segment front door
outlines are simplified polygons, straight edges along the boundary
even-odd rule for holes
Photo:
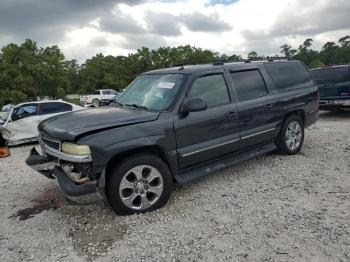
[[[188,98],[201,97],[206,101],[208,108],[200,112],[191,112],[186,115],[179,116],[174,122],[175,128],[180,169],[182,169],[215,159],[238,150],[239,146],[239,132],[237,114],[235,106],[231,101],[230,93],[223,73],[218,73],[200,76],[193,81],[187,96]]]

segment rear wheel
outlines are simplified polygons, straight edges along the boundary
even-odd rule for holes
[[[137,154],[124,159],[121,164],[115,167],[108,180],[106,191],[108,200],[115,213],[119,215],[127,215],[137,213],[142,213],[152,211],[162,207],[166,204],[170,196],[172,189],[172,176],[166,164],[161,159],[156,156],[148,154]]]
[[[94,99],[93,98],[92,103],[94,107],[99,107],[100,105],[100,101],[98,99]]]
[[[303,144],[304,138],[304,125],[302,119],[296,115],[292,115],[287,118],[282,125],[280,133],[276,140],[277,152],[286,155],[290,155],[297,154],[300,150]]]

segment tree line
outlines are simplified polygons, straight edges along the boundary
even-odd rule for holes
[[[190,46],[164,47],[153,50],[143,47],[135,52],[126,56],[106,56],[100,53],[88,59],[81,65],[75,60],[67,60],[58,46],[38,47],[36,42],[28,39],[23,43],[19,45],[11,43],[3,47],[0,52],[0,105],[11,102],[16,103],[28,100],[34,100],[38,97],[48,96],[54,98],[64,98],[66,94],[76,93],[85,94],[101,88],[111,88],[119,91],[123,89],[140,74],[146,71],[185,64],[202,63],[219,59],[227,61],[244,61],[243,57],[234,54],[230,56],[205,49]],[[320,51],[312,50],[313,39],[307,39],[296,48],[286,44],[281,46],[281,55],[287,58],[300,60],[311,68],[337,64],[350,63],[350,36],[344,36],[336,42],[326,42]],[[255,50],[248,54],[247,59],[252,60],[269,59],[269,56],[259,55]]]

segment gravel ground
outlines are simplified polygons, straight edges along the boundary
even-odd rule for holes
[[[196,182],[176,187],[169,203],[162,209],[151,213],[126,217],[115,216],[107,205],[101,202],[91,205],[81,206],[69,204],[63,199],[54,182],[36,173],[26,166],[24,161],[31,146],[13,148],[11,157],[0,160],[0,261],[200,261],[350,261],[350,112],[336,113],[322,112],[317,124],[307,130],[303,150],[296,156],[282,156],[270,154],[223,171]]]

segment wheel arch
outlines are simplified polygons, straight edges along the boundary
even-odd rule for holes
[[[116,162],[126,158],[131,155],[140,154],[144,153],[145,154],[151,154],[156,156],[163,160],[164,162],[168,167],[172,175],[174,174],[174,167],[171,163],[170,159],[168,158],[166,153],[160,147],[156,145],[149,145],[145,146],[141,146],[136,148],[134,148],[121,152],[119,152],[112,156],[107,163],[106,166],[103,171],[99,180],[99,188],[105,188],[112,170]]]

